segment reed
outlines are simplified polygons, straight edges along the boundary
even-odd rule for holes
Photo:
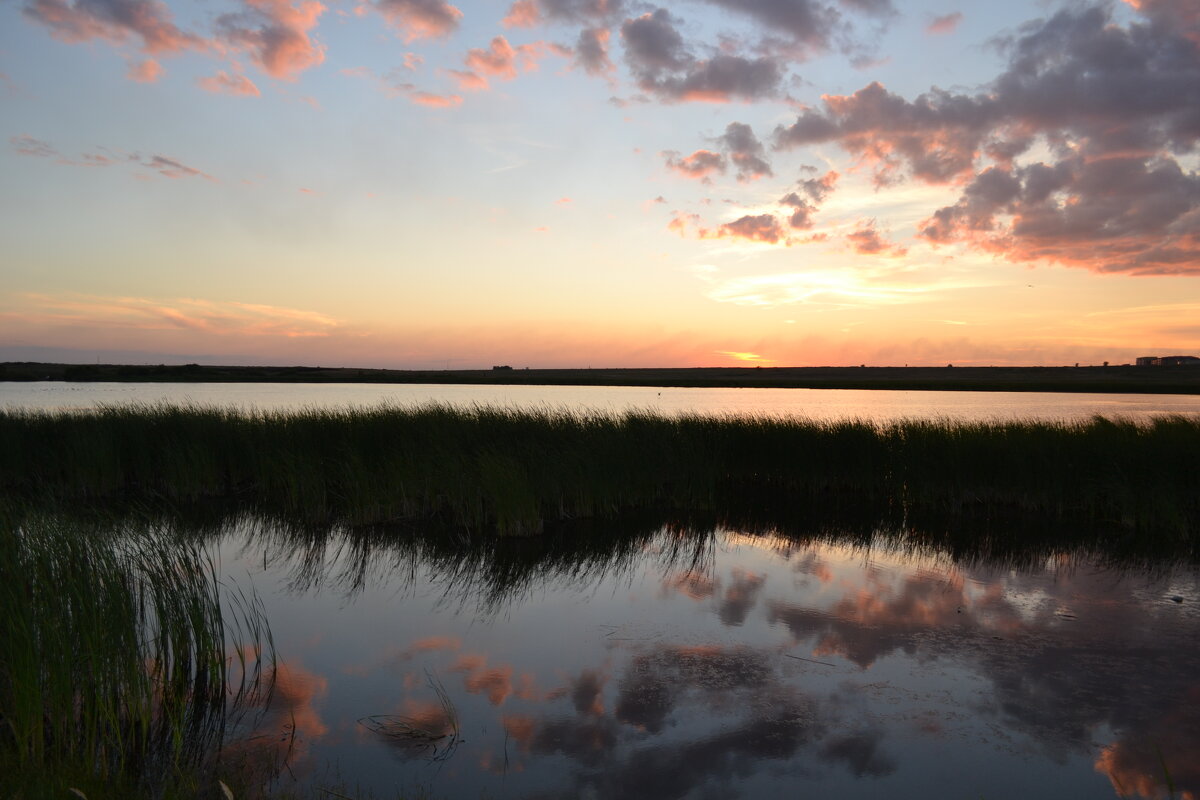
[[[88,529],[37,513],[16,515],[9,506],[0,516],[0,651],[0,767],[7,798],[67,797],[73,791],[91,798],[220,796],[220,751],[228,727],[239,715],[243,698],[269,692],[266,678],[273,651],[260,604],[242,593],[224,599],[212,566],[198,547],[140,527]]]
[[[1142,424],[1098,417],[1079,423],[906,421],[882,426],[859,421],[831,423],[764,417],[659,416],[645,411],[618,415],[433,406],[415,408],[317,409],[284,413],[242,413],[232,409],[165,406],[110,406],[90,412],[0,412],[0,492],[14,497],[99,502],[231,500],[247,508],[307,521],[364,524],[401,520],[427,520],[508,534],[537,533],[549,522],[649,510],[716,512],[752,507],[765,516],[785,517],[817,508],[824,513],[889,513],[899,518],[929,514],[975,520],[1024,518],[1094,522],[1171,540],[1194,540],[1200,518],[1200,421],[1170,416]]]

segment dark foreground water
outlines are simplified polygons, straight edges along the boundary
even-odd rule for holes
[[[1193,568],[1124,569],[1081,556],[1039,557],[1020,566],[952,563],[949,557],[726,531],[685,536],[661,529],[595,546],[544,538],[479,547],[410,539],[402,544],[329,532],[302,538],[240,523],[221,538],[219,556],[224,577],[261,594],[281,660],[273,699],[245,747],[278,770],[277,786],[395,795],[464,798],[731,798],[735,797],[1068,798],[1200,796],[1200,574]]]

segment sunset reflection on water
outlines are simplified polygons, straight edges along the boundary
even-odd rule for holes
[[[947,557],[724,531],[681,548],[677,534],[666,530],[645,540],[621,568],[558,566],[485,603],[470,582],[415,555],[404,570],[394,554],[373,554],[390,566],[355,587],[340,586],[336,536],[303,560],[307,583],[297,587],[298,558],[274,560],[264,573],[262,553],[232,534],[224,547],[226,571],[249,570],[265,601],[279,653],[312,673],[304,712],[330,732],[312,737],[302,756],[380,792],[421,785],[436,797],[648,797],[769,796],[800,791],[822,796],[1165,797],[1169,778],[1178,796],[1195,799],[1200,788],[1200,681],[1191,667],[1200,655],[1200,576],[1190,568],[1129,571],[1070,555],[1047,556],[1037,569],[955,563]],[[457,717],[461,743],[450,758],[433,764],[363,730],[358,720],[371,715],[397,715],[444,730],[432,685],[443,686]]]

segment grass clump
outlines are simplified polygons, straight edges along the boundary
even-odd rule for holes
[[[1200,422],[1174,416],[1143,424],[1101,418],[1072,423],[907,421],[883,425],[857,421],[831,423],[764,417],[663,416],[638,412],[621,415],[431,406],[258,413],[166,406],[110,406],[91,412],[0,412],[0,491],[20,497],[185,503],[221,497],[267,513],[309,520],[363,524],[399,520],[429,520],[510,534],[539,533],[547,522],[647,510],[716,511],[750,505],[766,515],[788,516],[806,508],[861,513],[960,515],[972,519],[1019,516],[1106,523],[1163,536],[1191,538],[1200,520]]]
[[[258,606],[240,594],[233,613],[222,611],[222,592],[211,565],[197,548],[141,530],[80,530],[77,526],[26,515],[18,525],[5,518],[0,533],[0,697],[0,769],[8,798],[66,797],[73,790],[92,799],[112,797],[221,797],[219,754],[227,728],[247,695],[269,692],[264,665],[272,659],[269,634]]]

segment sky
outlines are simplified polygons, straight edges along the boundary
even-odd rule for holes
[[[962,0],[503,0],[59,0],[0,0],[0,360],[151,363],[278,364],[404,368],[899,365],[1117,364],[1145,355],[1200,354],[1200,4],[1193,0],[967,3]]]

